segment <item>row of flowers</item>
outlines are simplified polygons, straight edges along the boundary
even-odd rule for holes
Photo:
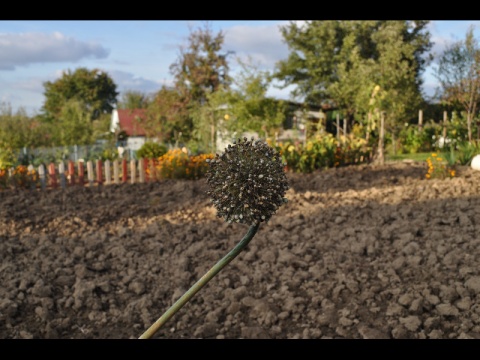
[[[300,142],[286,142],[273,145],[281,155],[282,159],[287,165],[288,171],[307,173],[320,169],[344,166],[370,162],[372,154],[372,149],[367,143],[365,139],[359,138],[352,135],[342,136],[338,139],[331,134],[327,134],[322,136],[317,136],[304,143]]]
[[[371,151],[362,140],[351,137],[337,139],[329,135],[302,143],[286,142],[272,145],[279,153],[285,165],[287,171],[308,173],[318,169],[356,164],[369,161]],[[214,154],[189,155],[186,148],[170,150],[162,156],[151,160],[145,171],[150,182],[162,179],[181,179],[196,180],[204,177],[208,169],[208,164],[205,160],[214,158]],[[0,189],[15,188],[35,188],[40,186],[39,174],[35,168],[19,165],[13,169],[0,169]],[[427,168],[425,179],[440,178],[451,178],[455,176],[455,169],[443,158],[434,153],[426,160]]]
[[[426,161],[427,165],[427,171],[425,175],[425,179],[432,179],[437,178],[442,179],[455,177],[456,173],[454,166],[448,164],[448,162],[436,153],[432,153],[430,157],[428,157]]]

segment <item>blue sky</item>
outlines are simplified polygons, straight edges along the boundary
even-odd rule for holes
[[[203,26],[202,21],[180,20],[158,20],[122,21],[118,20],[58,21],[30,20],[15,21],[4,20],[0,22],[0,102],[10,104],[15,111],[22,106],[31,116],[39,111],[44,101],[44,82],[57,80],[65,70],[74,70],[79,67],[98,68],[108,73],[115,82],[120,93],[119,100],[123,91],[131,90],[140,91],[148,94],[158,91],[163,84],[170,85],[173,80],[168,68],[178,58],[180,45],[186,45],[189,32]],[[282,41],[279,26],[287,24],[289,21],[262,20],[230,21],[216,20],[209,23],[214,33],[221,31],[225,33],[224,51],[231,50],[236,53],[230,60],[232,75],[238,68],[233,57],[249,58],[262,70],[273,70],[276,62],[288,57],[288,48]],[[475,37],[480,38],[480,21],[455,20],[435,20],[430,23],[429,27],[434,45],[432,50],[433,54],[440,54],[446,45],[454,41],[463,40],[470,25],[475,25]],[[424,91],[429,95],[433,94],[436,83],[430,68],[424,74]],[[268,96],[288,99],[290,89],[280,90],[273,87],[269,91]]]

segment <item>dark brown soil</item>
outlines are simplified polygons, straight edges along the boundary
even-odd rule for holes
[[[161,339],[186,338],[267,339],[324,338],[373,339],[384,338],[421,339],[480,338],[480,173],[467,168],[460,169],[458,177],[444,180],[424,180],[425,165],[416,163],[398,163],[381,166],[366,165],[321,171],[310,174],[288,174],[291,189],[287,193],[288,202],[258,232],[243,252],[222,270],[162,327],[153,337]],[[30,192],[26,191],[0,191],[0,338],[136,339],[149,327],[188,289],[239,242],[249,228],[245,225],[224,223],[210,204],[205,181],[166,181],[157,183],[116,185]]]

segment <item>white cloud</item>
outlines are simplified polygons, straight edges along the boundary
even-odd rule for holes
[[[34,92],[41,93],[44,91],[44,87],[43,83],[48,80],[46,80],[36,77],[32,77],[25,80],[20,80],[13,83],[12,84],[12,89],[17,90],[24,90]],[[47,81],[51,81],[53,80],[49,80]]]
[[[99,44],[79,41],[71,37],[68,37],[58,32],[49,34],[41,33],[21,33],[17,34],[5,33],[0,33],[0,70],[14,70],[19,66],[26,66],[37,63],[64,62],[74,62],[84,58],[93,57],[99,59],[106,58],[110,52]]]
[[[251,58],[254,64],[266,68],[272,69],[277,61],[285,59],[288,55],[288,47],[282,41],[282,37],[278,24],[273,25],[251,26],[234,26],[225,31],[225,41],[222,49],[235,52],[234,56],[238,57],[245,61],[247,58]]]
[[[117,89],[120,93],[127,91],[139,91],[146,94],[150,94],[158,91],[164,85],[172,85],[166,82],[161,82],[149,80],[142,77],[136,77],[134,74],[122,71],[109,71],[108,74],[117,85]]]

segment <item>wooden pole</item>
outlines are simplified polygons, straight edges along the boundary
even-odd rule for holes
[[[340,117],[338,112],[336,115],[336,135],[338,141],[340,138]]]
[[[102,160],[98,159],[97,161],[96,159],[96,171],[97,181],[98,185],[102,185],[103,183],[103,167]]]
[[[69,181],[69,185],[74,185],[75,183],[75,166],[73,161],[71,159],[68,164],[68,169]]]
[[[90,188],[91,187],[93,186],[94,178],[93,164],[92,161],[88,161],[87,164],[87,175]]]
[[[27,168],[29,175],[30,178],[30,174],[34,171],[34,169],[33,165],[29,164]],[[31,181],[30,184],[30,188],[31,190],[35,190],[36,189],[36,185],[34,181]]]
[[[120,179],[119,178],[119,162],[117,158],[113,163],[114,181],[115,184],[118,184]]]
[[[378,160],[377,160],[380,165],[384,165],[384,127],[385,113],[383,112],[381,113],[380,122],[380,126],[379,143],[378,156]]]
[[[136,163],[135,159],[131,159],[130,162],[131,181],[131,184],[134,184],[136,179]]]
[[[66,185],[65,167],[65,165],[63,161],[61,163],[60,161],[58,168],[60,180],[60,184],[62,189],[65,189]]]
[[[145,181],[145,168],[144,163],[145,165],[144,159],[139,159],[138,164],[139,177],[139,181],[140,183],[144,183]]]
[[[423,126],[423,110],[419,110],[418,123],[418,127],[420,131],[422,130]]]
[[[84,186],[85,182],[85,172],[84,163],[83,161],[79,161],[78,164],[78,185],[80,186]]]
[[[41,164],[40,166],[39,164],[38,170],[41,187],[42,190],[45,190],[46,186],[46,179],[45,172],[45,168],[43,164]]]
[[[108,185],[111,183],[111,165],[109,160],[106,160],[105,163],[105,184]]]
[[[122,160],[122,182],[125,183],[127,182],[128,176],[127,160],[125,158],[123,159]]]
[[[56,188],[58,184],[57,183],[57,179],[56,175],[55,164],[51,163],[49,165],[49,171],[50,185],[54,188]]]
[[[444,147],[446,143],[447,131],[447,111],[444,111],[443,116],[443,131],[444,145]]]

